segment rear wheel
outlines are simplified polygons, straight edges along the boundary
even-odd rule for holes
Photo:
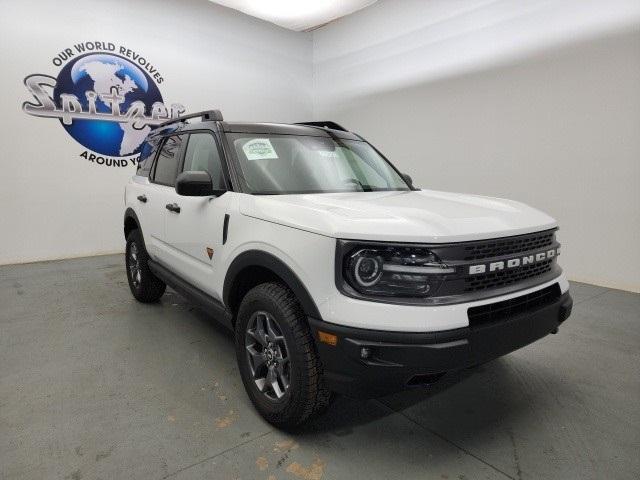
[[[326,409],[331,397],[330,392],[324,387],[321,363],[303,311],[294,294],[283,285],[276,283],[265,283],[254,288],[246,294],[240,306],[235,330],[236,352],[243,383],[250,398],[261,415],[269,422],[280,428],[293,428]]]
[[[142,236],[139,230],[136,229],[131,231],[127,237],[125,260],[128,283],[133,296],[139,301],[145,303],[157,302],[164,293],[167,285],[154,275],[149,268],[148,263],[149,257],[144,246]]]

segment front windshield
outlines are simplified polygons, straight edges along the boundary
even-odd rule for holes
[[[409,190],[407,184],[388,162],[375,151],[368,143],[361,141],[309,136],[261,134],[228,134],[239,162],[243,179],[249,192],[255,194],[281,194],[374,191]]]

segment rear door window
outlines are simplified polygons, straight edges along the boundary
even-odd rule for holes
[[[162,146],[155,164],[153,180],[156,183],[168,186],[174,186],[177,173],[180,156],[182,149],[183,135],[175,135],[166,138]]]
[[[142,144],[136,175],[148,177],[151,169],[152,164],[156,154],[161,138],[157,137],[152,138],[148,139]]]

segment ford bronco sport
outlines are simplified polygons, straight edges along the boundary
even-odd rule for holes
[[[277,427],[295,427],[325,409],[333,392],[368,398],[434,382],[446,372],[486,362],[555,332],[573,308],[567,281],[558,264],[557,223],[548,215],[515,201],[418,189],[366,140],[334,123],[281,124],[224,122],[220,111],[207,111],[170,120],[152,131],[145,142],[138,167],[125,192],[126,271],[132,295],[141,302],[157,302],[168,285],[202,307],[234,331],[237,360],[245,390],[259,412]]]

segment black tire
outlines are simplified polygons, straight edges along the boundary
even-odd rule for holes
[[[295,295],[286,287],[278,283],[266,283],[257,286],[248,292],[241,302],[235,327],[235,338],[237,358],[242,380],[249,396],[259,413],[269,422],[278,428],[293,429],[318,414],[325,411],[331,400],[331,392],[325,388],[322,376],[323,371],[305,315]],[[272,320],[273,329],[283,337],[279,342],[284,342],[288,359],[288,387],[280,388],[285,384],[278,379],[276,388],[263,387],[266,391],[261,391],[256,380],[258,369],[254,369],[255,361],[248,358],[256,358],[256,351],[262,347],[256,336],[258,322],[266,323]],[[284,356],[280,343],[271,359]],[[268,365],[268,350],[261,349],[267,353],[263,357]],[[271,368],[263,364],[258,368]],[[282,368],[283,378],[287,370]],[[269,385],[267,375],[265,385]],[[278,390],[282,397],[277,398]],[[265,318],[259,321],[261,315]],[[269,345],[276,345],[276,341]]]
[[[125,262],[127,277],[130,289],[134,297],[139,301],[145,303],[150,303],[157,302],[164,293],[166,288],[166,284],[154,275],[149,268],[148,263],[149,256],[145,248],[141,232],[137,228],[128,234],[126,243]]]

